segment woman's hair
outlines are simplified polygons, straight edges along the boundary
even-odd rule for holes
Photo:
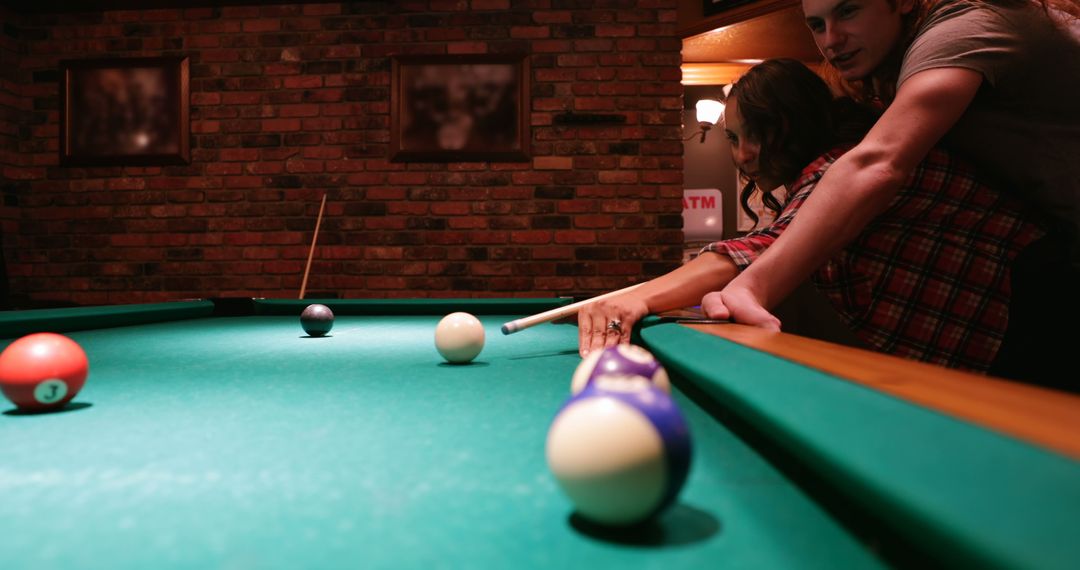
[[[881,108],[888,105],[895,96],[903,56],[914,40],[916,34],[930,11],[939,0],[914,0],[914,6],[911,12],[902,17],[902,38],[870,77],[860,80],[844,80],[832,66],[826,66],[824,76],[828,83],[834,90],[862,103]],[[971,4],[980,4],[1005,7],[1021,7],[1027,5],[1038,6],[1049,18],[1052,10],[1071,19],[1080,18],[1080,0],[963,0]],[[886,0],[892,8],[896,8],[898,0]]]
[[[824,80],[800,62],[792,59],[771,59],[755,65],[734,83],[728,97],[738,99],[738,111],[745,129],[744,136],[759,144],[758,170],[770,179],[787,183],[795,180],[806,166],[834,146],[845,143],[857,143],[868,130],[876,118],[872,112],[857,105],[849,99],[836,100]],[[757,188],[752,180],[740,191],[740,201],[756,225],[758,218],[747,203]],[[770,190],[762,190],[762,201],[766,208],[778,214],[783,207]]]

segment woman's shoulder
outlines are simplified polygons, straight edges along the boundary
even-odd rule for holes
[[[796,195],[803,191],[808,191],[812,189],[832,164],[854,147],[856,143],[842,143],[834,146],[820,155],[803,168],[795,182],[791,187],[790,195]]]
[[[805,168],[803,172],[814,171],[822,171],[826,169],[833,163],[857,145],[854,143],[850,143],[846,142],[835,145],[820,155]]]
[[[922,180],[928,177],[937,180],[970,180],[981,184],[978,171],[969,160],[941,146],[935,146],[928,151],[926,155],[916,166],[908,180],[908,184],[926,184]],[[792,195],[811,190],[829,168],[834,163],[854,147],[854,143],[838,144],[820,155],[803,169],[792,187]]]

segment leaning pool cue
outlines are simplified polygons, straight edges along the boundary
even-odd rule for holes
[[[508,335],[542,323],[548,322],[577,313],[585,305],[613,296],[628,292],[644,284],[640,283],[622,289],[610,292],[582,301],[505,323],[501,328],[503,335]]]
[[[317,220],[309,253],[303,277],[299,295],[300,300],[304,299],[305,293],[313,256],[326,202],[326,195],[324,192],[318,214]]]

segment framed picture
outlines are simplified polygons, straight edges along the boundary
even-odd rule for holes
[[[62,165],[80,166],[151,165],[184,164],[190,162],[189,87],[189,60],[185,57],[154,57],[150,58],[121,58],[90,60],[66,60],[61,62],[61,76],[60,161]]]
[[[392,57],[391,128],[389,159],[393,161],[418,161],[441,162],[464,161],[523,161],[529,159],[529,68],[527,56],[521,55],[402,56]]]

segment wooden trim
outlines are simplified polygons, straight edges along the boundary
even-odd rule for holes
[[[748,70],[753,65],[749,63],[682,63],[682,85],[724,85],[732,83]]]
[[[991,429],[1080,460],[1080,396],[992,377],[968,373],[785,333],[778,333],[740,324],[687,324],[690,328],[718,336],[739,344],[793,361],[966,421]]]
[[[682,38],[686,38],[722,27],[742,22],[746,20],[786,8],[801,5],[801,0],[761,0],[761,1],[739,6],[715,15],[704,17],[699,21],[677,30],[678,35]]]

